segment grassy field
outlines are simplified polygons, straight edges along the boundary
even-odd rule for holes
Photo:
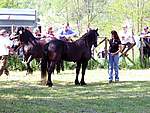
[[[25,76],[25,72],[12,72],[10,76],[8,77],[3,74],[0,78],[0,113],[150,113],[150,83],[149,70],[133,71],[128,70],[124,71],[120,71],[121,76],[120,77],[121,81],[118,83],[107,84],[107,70],[96,70],[94,71],[88,71],[86,76],[86,80],[88,84],[87,86],[75,86],[73,82],[75,76],[73,71],[66,71],[61,74],[53,76],[53,80],[54,86],[50,88],[46,86],[42,86],[39,84],[40,76],[40,72],[35,72],[33,75]]]

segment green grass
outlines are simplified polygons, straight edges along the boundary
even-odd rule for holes
[[[39,85],[38,82],[34,82],[12,81],[0,81],[0,113],[150,113],[150,86],[149,88],[150,81],[138,81],[124,82],[108,84],[107,82],[91,83],[86,86],[76,86],[73,84],[69,82],[64,85],[62,85],[62,81],[54,81],[55,85],[51,88],[44,86]]]

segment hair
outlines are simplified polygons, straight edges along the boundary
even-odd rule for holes
[[[120,40],[118,34],[114,29],[113,31],[112,29],[111,34],[114,35],[114,39]]]

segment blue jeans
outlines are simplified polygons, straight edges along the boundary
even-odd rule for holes
[[[119,54],[117,54],[113,56],[112,57],[111,53],[109,53],[109,80],[113,80],[113,68],[115,72],[115,80],[119,80],[119,75],[118,77],[119,73]]]

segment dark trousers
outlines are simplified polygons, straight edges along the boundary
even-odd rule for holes
[[[0,56],[0,77],[3,73],[4,72],[7,76],[9,73],[9,72],[7,68],[8,56],[9,55],[3,55],[5,56]]]

